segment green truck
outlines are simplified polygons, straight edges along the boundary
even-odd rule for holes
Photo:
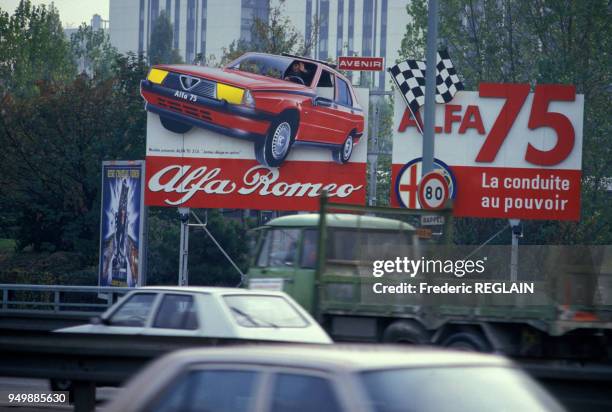
[[[377,260],[393,260],[399,256],[417,259],[442,253],[457,254],[457,248],[440,249],[436,242],[421,239],[414,219],[388,214],[396,218],[372,216],[370,211],[381,212],[382,208],[352,208],[352,213],[330,213],[331,206],[321,208],[321,213],[291,215],[273,219],[256,230],[258,236],[253,261],[247,276],[249,287],[286,291],[316,318],[336,341],[380,342],[439,345],[459,349],[502,353],[519,358],[554,359],[606,362],[612,358],[612,248],[606,247],[577,249],[551,246],[526,248],[521,259],[520,279],[534,286],[534,293],[518,294],[465,294],[439,295],[423,293],[373,293],[374,286],[398,284],[393,276],[373,277],[373,262]],[[450,277],[431,280],[430,284],[464,286],[506,276],[507,266],[493,265],[487,273],[479,276]],[[477,255],[488,254],[494,260],[496,252],[504,260],[509,247],[479,248]],[[408,281],[419,283],[419,278]]]

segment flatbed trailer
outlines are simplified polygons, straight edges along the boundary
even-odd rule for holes
[[[522,271],[519,280],[533,286],[534,293],[516,294],[457,294],[443,296],[419,293],[373,293],[374,284],[399,285],[400,281],[392,276],[372,277],[372,254],[380,253],[382,259],[392,258],[388,251],[411,251],[412,256],[435,256],[438,246],[419,242],[416,228],[405,220],[376,217],[371,215],[385,213],[392,215],[428,213],[421,211],[402,211],[395,209],[332,204],[323,199],[320,214],[295,215],[276,218],[258,230],[260,234],[255,259],[248,273],[249,287],[285,290],[316,317],[331,336],[338,341],[382,342],[436,345],[460,349],[500,353],[520,359],[561,360],[568,362],[612,363],[612,246],[577,249],[560,246],[541,246],[526,257],[524,264],[533,267],[534,271]],[[513,284],[503,277],[507,268],[494,269],[492,275],[437,278],[432,284],[471,285],[480,282],[491,282],[508,285]],[[367,239],[359,252],[351,253],[345,246],[360,236]],[[443,211],[447,224],[443,232],[448,236],[451,228],[449,211]],[[313,238],[316,242],[316,259],[312,258]],[[404,283],[418,283],[426,280],[416,278]],[[348,211],[352,214],[331,213],[338,210]],[[491,254],[501,253],[498,246]],[[484,247],[480,255],[489,253]],[[385,248],[385,241],[393,246]]]

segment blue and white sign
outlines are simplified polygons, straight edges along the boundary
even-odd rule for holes
[[[135,287],[144,285],[145,268],[144,229],[145,222],[144,189],[145,167],[144,161],[111,161],[102,163],[102,186],[99,265],[99,286],[120,286]]]

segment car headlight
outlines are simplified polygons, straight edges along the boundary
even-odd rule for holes
[[[255,100],[253,96],[249,90],[246,90],[243,97],[242,104],[246,106],[253,107],[255,107]]]
[[[155,68],[152,68],[149,73],[147,77],[147,79],[153,83],[157,84],[161,84],[165,78],[168,74],[168,72],[167,71]]]
[[[240,88],[220,83],[217,83],[217,99],[226,101],[233,104],[241,104],[243,100],[244,90]]]

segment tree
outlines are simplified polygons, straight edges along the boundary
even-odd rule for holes
[[[275,54],[290,53],[304,56],[308,55],[316,37],[316,24],[314,25],[313,38],[305,39],[293,25],[288,17],[282,13],[284,13],[285,0],[280,0],[278,5],[269,8],[268,15],[268,20],[263,20],[259,18],[255,18],[251,29],[251,41],[242,40],[232,41],[229,46],[225,48],[220,63],[225,64],[230,62],[248,51]]]
[[[609,55],[612,27],[609,23],[609,6],[606,0],[581,1],[553,0],[522,1],[518,0],[496,1],[448,0],[440,3],[439,45],[448,49],[467,90],[476,90],[480,82],[560,83],[577,85],[577,92],[585,95],[583,159],[582,218],[581,222],[526,221],[524,243],[562,243],[609,244],[612,240],[612,206],[604,186],[612,174],[612,150],[609,140],[612,130],[612,109],[610,105],[610,84]],[[399,53],[402,58],[423,58],[427,18],[426,0],[414,0],[406,7],[410,18]],[[500,220],[457,219],[456,238],[459,242],[481,242],[507,223]]]
[[[151,65],[181,63],[183,62],[178,50],[172,47],[173,41],[173,27],[168,16],[165,11],[161,11],[158,17],[156,18],[155,23],[152,29],[149,50],[149,61]]]
[[[8,94],[3,100],[0,115],[0,145],[4,148],[0,153],[0,204],[15,213],[15,225],[20,229],[15,235],[19,249],[31,245],[36,250],[77,250],[93,258],[97,250],[97,238],[99,226],[100,168],[103,160],[144,158],[145,116],[139,94],[138,82],[147,75],[143,61],[133,56],[119,58],[114,65],[114,76],[105,81],[97,81],[86,76],[78,76],[69,84],[59,86],[50,82],[40,82],[40,94],[25,98],[16,98]]]
[[[54,6],[33,6],[29,0],[22,0],[17,7],[12,15],[0,8],[0,96],[9,93],[22,96],[32,95],[38,91],[38,82],[43,81],[53,84],[69,81],[75,76],[75,66],[70,51],[69,43],[66,39],[63,31],[57,10]]]
[[[70,44],[72,53],[75,58],[83,63],[85,71],[94,78],[105,79],[113,75],[112,67],[118,56],[117,49],[111,45],[109,36],[102,30],[93,30],[91,26],[82,23],[77,32],[71,35]]]

